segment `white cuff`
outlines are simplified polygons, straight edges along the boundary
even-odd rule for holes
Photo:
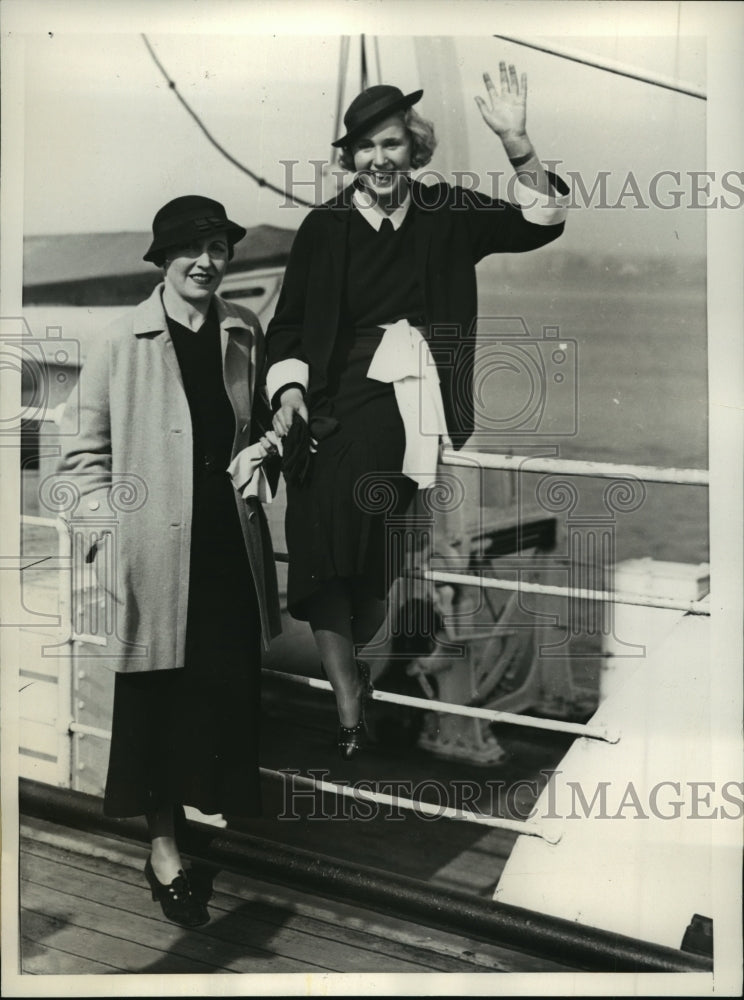
[[[307,390],[309,379],[309,368],[308,364],[296,358],[289,358],[272,365],[267,374],[266,381],[267,394],[270,402],[276,393],[283,386],[291,383],[299,383]]]
[[[525,185],[517,177],[514,189],[514,196],[522,211],[522,215],[528,222],[539,225],[554,225],[565,221],[570,198],[569,194],[561,195],[551,186],[551,193],[547,194],[535,190]]]

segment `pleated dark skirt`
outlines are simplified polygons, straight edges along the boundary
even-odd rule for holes
[[[405,448],[405,434],[392,385],[368,379],[365,374],[383,331],[373,335],[357,336],[352,343],[341,374],[328,400],[324,402],[324,414],[338,419],[338,428],[320,443],[312,459],[309,477],[302,485],[288,485],[285,527],[289,560],[287,608],[296,619],[307,619],[308,602],[328,580],[361,580],[371,594],[383,599],[402,566],[399,525],[416,492],[416,484],[401,472]]]
[[[193,546],[188,610],[185,666],[180,669],[116,675],[111,747],[104,805],[105,815],[121,817],[147,814],[154,805],[169,801],[195,807],[207,814],[222,813],[239,817],[260,816],[259,743],[261,674],[261,641],[259,608],[237,516],[233,488],[226,482],[218,486],[219,501],[212,490],[208,505],[212,515],[211,538],[225,531],[225,517],[235,544],[209,548],[204,518],[197,518],[205,544]]]

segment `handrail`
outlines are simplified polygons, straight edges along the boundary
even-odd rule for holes
[[[548,834],[539,824],[521,820],[510,820],[499,817],[470,812],[421,800],[377,792],[351,785],[330,782],[305,776],[293,771],[277,771],[262,767],[258,769],[263,776],[275,779],[286,780],[288,773],[292,781],[322,791],[337,794],[357,800],[398,807],[437,818],[442,817],[510,831],[522,835],[537,837],[555,845],[561,840],[560,835]]]
[[[585,588],[560,587],[551,585],[531,583],[519,580],[511,580],[440,571],[425,571],[419,576],[437,583],[449,583],[461,586],[470,586],[554,596],[562,596],[577,600],[585,600],[607,602],[654,608],[683,611],[688,614],[707,616],[711,614],[707,596],[701,599],[686,600],[636,594],[631,592],[593,590]]]
[[[482,720],[497,723],[507,724],[601,740],[613,744],[619,742],[621,735],[609,731],[604,727],[598,727],[552,719],[545,719],[514,713],[466,705],[459,705],[438,700],[406,695],[375,689],[371,696],[373,700]],[[314,677],[309,677],[266,668],[265,674],[317,689],[333,691],[330,682]]]
[[[634,477],[643,481],[705,486],[709,486],[709,472],[705,469],[671,467],[550,458],[545,456],[517,455],[501,453],[488,453],[463,449],[459,451],[445,447],[440,460],[442,465],[467,467],[476,466],[486,469],[520,471],[531,473],[549,472],[597,478]],[[36,409],[29,407],[22,407],[21,416],[41,422],[59,423],[63,407],[62,403],[43,417],[38,417]]]
[[[560,839],[560,835],[548,834],[537,824],[525,821],[504,819],[500,817],[467,812],[463,810],[427,802],[420,799],[413,799],[354,787],[304,776],[294,772],[278,771],[261,767],[260,771],[263,776],[285,780],[288,772],[293,780],[322,791],[380,804],[396,806],[413,812],[502,829],[519,834],[538,837],[556,845]],[[93,736],[107,741],[111,741],[111,731],[75,722],[69,725],[69,732],[75,734]],[[323,686],[330,688],[329,683],[325,682]],[[278,675],[290,678],[294,675]],[[273,671],[262,671],[267,674]]]
[[[432,570],[420,574],[420,578],[429,579],[436,583],[451,583],[461,586],[471,586],[563,597],[575,600],[589,600],[679,611],[704,616],[710,616],[709,594],[700,599],[685,600],[640,594],[623,591],[601,591],[582,588],[563,587],[510,580],[494,577],[475,576],[463,573],[449,573],[444,571]],[[289,558],[287,553],[275,553],[275,563],[288,563]]]
[[[457,451],[447,447],[441,455],[441,464],[452,466],[476,466],[486,469],[521,471],[527,473],[548,472],[599,478],[634,477],[643,481],[705,486],[709,486],[709,471],[704,469],[664,467],[660,466],[624,464],[550,458],[543,456],[500,454],[465,450]]]

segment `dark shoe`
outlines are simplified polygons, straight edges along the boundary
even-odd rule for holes
[[[209,914],[206,908],[194,895],[185,872],[181,869],[173,881],[168,886],[160,883],[153,870],[150,856],[145,865],[144,873],[151,888],[153,901],[159,901],[166,919],[185,927],[197,927],[206,924],[209,920]]]
[[[339,725],[337,745],[341,758],[346,760],[350,759],[366,746],[367,738],[367,729],[364,710],[364,705],[362,702],[362,709],[360,721],[354,727],[347,727]]]

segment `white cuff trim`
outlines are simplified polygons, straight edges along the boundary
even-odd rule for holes
[[[296,358],[289,358],[272,365],[267,374],[266,381],[267,394],[270,401],[278,390],[290,383],[299,383],[307,390],[309,379],[309,366],[304,362]]]
[[[563,195],[558,193],[551,187],[551,193],[547,194],[537,191],[525,185],[517,178],[514,188],[514,194],[517,202],[522,210],[522,214],[526,221],[539,225],[554,225],[565,221],[570,198],[569,194]]]

